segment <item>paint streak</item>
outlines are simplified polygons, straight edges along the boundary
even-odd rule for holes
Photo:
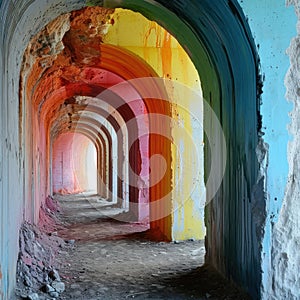
[[[170,34],[166,31],[165,30],[164,34],[162,46],[161,51],[162,67],[163,73],[163,77],[170,79],[172,79],[172,55],[171,42],[171,38]]]

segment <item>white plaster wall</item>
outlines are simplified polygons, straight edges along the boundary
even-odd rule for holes
[[[294,4],[298,18],[297,31],[297,36],[292,40],[287,52],[289,56],[291,65],[285,79],[285,83],[287,90],[286,96],[288,100],[292,101],[294,107],[291,113],[291,122],[289,126],[289,132],[293,135],[293,140],[288,143],[288,152],[289,174],[283,204],[279,214],[278,221],[274,225],[273,229],[272,248],[272,285],[269,289],[269,295],[265,295],[265,299],[287,299],[292,300],[300,299],[300,199],[300,137],[299,133],[300,129],[300,37],[300,0],[287,0],[288,5]]]

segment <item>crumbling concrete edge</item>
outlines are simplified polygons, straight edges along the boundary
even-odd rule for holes
[[[282,206],[277,222],[273,224],[272,233],[271,264],[271,277],[272,281],[266,296],[269,299],[300,299],[300,281],[299,279],[300,267],[299,263],[300,259],[299,247],[300,225],[299,221],[300,217],[300,205],[298,200],[300,192],[300,182],[297,176],[300,166],[300,138],[299,134],[300,126],[300,72],[300,10],[300,0],[286,0],[286,6],[293,5],[298,18],[297,27],[297,36],[293,38],[287,51],[290,61],[290,67],[285,77],[286,95],[286,100],[293,102],[293,109],[290,113],[291,122],[288,127],[288,131],[292,136],[292,140],[288,142],[287,153],[289,168],[289,174]]]

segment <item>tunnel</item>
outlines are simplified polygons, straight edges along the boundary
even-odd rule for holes
[[[1,263],[2,280],[1,291],[5,298],[12,293],[18,249],[18,231],[23,221],[38,225],[40,214],[40,208],[49,196],[57,194],[73,194],[91,191],[131,213],[131,222],[147,222],[154,240],[167,242],[194,239],[205,239],[205,262],[241,287],[255,298],[260,297],[262,276],[262,247],[265,203],[263,181],[259,176],[259,162],[257,156],[257,146],[261,140],[260,90],[261,82],[257,50],[247,21],[238,1],[193,1],[126,1],[40,1],[22,1],[12,20],[6,20],[5,27],[14,26],[9,33],[9,63],[17,66],[9,73],[7,94],[13,103],[15,128],[10,139],[6,141],[17,157],[7,179],[9,188],[16,184],[20,187],[10,194],[15,211],[3,216],[8,223],[14,213],[18,220],[10,235],[4,234],[1,238],[6,242],[1,245],[1,258],[6,257],[6,263]],[[5,2],[6,12],[15,8],[15,2]],[[258,219],[256,211],[263,211]]]

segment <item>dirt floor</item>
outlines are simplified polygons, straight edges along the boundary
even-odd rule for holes
[[[74,196],[55,196],[61,207],[60,218],[65,227],[56,233],[71,245],[71,247],[63,248],[56,257],[56,267],[65,286],[65,290],[58,299],[78,299],[91,300],[102,299],[106,300],[117,299],[251,299],[243,294],[208,267],[203,265],[204,261],[205,250],[203,241],[188,241],[177,243],[154,242],[149,239],[147,226],[143,224],[136,224],[122,222],[114,219],[114,215],[122,213],[121,210],[95,196],[81,194]]]

